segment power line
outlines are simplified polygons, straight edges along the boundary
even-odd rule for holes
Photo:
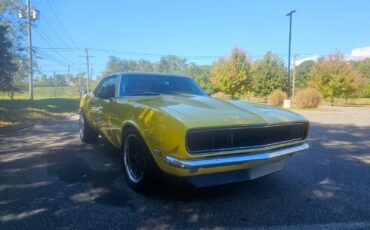
[[[53,68],[56,67],[60,67],[60,64],[56,64],[52,63],[53,64],[47,64],[47,67]],[[67,65],[74,67],[72,68],[76,68],[80,66],[80,64],[69,64]]]
[[[130,55],[137,56],[156,57],[169,56],[174,55],[181,58],[185,58],[190,60],[193,59],[215,59],[225,56],[223,55],[178,55],[172,54],[154,53],[138,52],[122,50],[116,50],[100,48],[91,48],[90,46],[89,50],[94,50],[92,51],[98,52],[114,54]],[[69,51],[78,50],[82,48],[74,47],[76,48],[70,47],[38,47],[41,49],[48,49],[64,51]],[[262,57],[266,54],[259,54],[257,55],[251,55],[251,57]],[[276,55],[285,56],[289,55],[284,53],[278,54],[280,53],[273,53]]]
[[[59,18],[55,12],[49,1],[50,0],[46,0],[47,4],[50,9],[52,13],[55,17],[58,23],[62,29],[63,31],[69,39],[73,44],[75,47],[79,47],[78,46],[75,41],[74,41],[68,33],[66,29],[64,27],[59,19]]]
[[[120,54],[125,55],[146,56],[153,57],[159,57],[172,55],[173,54],[168,54],[150,53],[134,52],[130,51],[126,51],[114,50],[98,48],[88,48],[97,52],[110,53]],[[221,56],[209,56],[191,55],[193,56],[187,55],[176,55],[176,56],[185,58],[190,59],[209,59],[218,58]],[[65,51],[69,51],[78,50],[81,48],[63,47],[38,47],[41,49],[47,49]]]
[[[56,70],[52,69],[54,70],[42,70],[41,72],[42,74],[47,73],[51,73],[55,72],[60,73],[66,72],[66,70],[62,69],[54,69]],[[77,74],[81,72],[79,71],[75,70],[77,71],[70,71],[70,73],[75,74]]]
[[[73,62],[68,58],[64,55],[63,56],[62,51],[49,49],[51,50],[46,50],[48,51],[52,51],[59,57],[56,57],[50,54],[50,52],[41,52],[43,58],[48,59],[57,64],[67,67]],[[47,35],[50,35],[46,33],[40,28],[37,28],[36,32],[39,36],[45,43],[51,47],[53,47],[57,46],[53,39]],[[43,20],[49,28],[53,35],[56,36],[58,41],[65,46],[69,47],[69,45],[59,34],[49,22],[46,16],[44,14],[43,19]],[[75,49],[73,52],[77,52]],[[38,51],[40,51],[39,48]]]
[[[41,50],[38,51],[41,52],[42,55],[52,61],[58,64],[63,66],[68,67],[68,64],[64,63],[64,61],[60,60],[61,59],[54,57],[56,56],[52,56],[52,55]],[[72,68],[76,70],[77,70],[76,68],[72,67],[70,68]]]
[[[42,18],[43,20],[49,28],[50,30],[50,31],[55,35],[51,37],[57,37],[57,40],[63,44],[63,46],[67,47],[71,47],[70,46],[63,38],[62,40],[62,36],[60,36],[58,32],[55,30],[55,26],[53,26],[50,24],[48,19],[45,14],[44,14]],[[79,50],[77,50],[73,49],[73,52],[77,52],[78,54],[80,53]],[[53,39],[49,38],[50,41],[53,41]],[[45,38],[46,34],[46,33],[43,33]],[[41,30],[39,27],[38,30]],[[54,44],[56,43],[54,42],[53,42]],[[67,36],[69,36],[68,34]],[[63,28],[62,29],[63,31]]]
[[[126,54],[131,54],[143,56],[153,56],[160,57],[165,56],[174,55],[178,57],[188,58],[192,58],[196,59],[197,58],[201,59],[204,58],[204,59],[209,58],[219,58],[223,56],[223,55],[217,56],[213,56],[191,55],[183,55],[169,54],[149,53],[145,53],[129,51],[118,50],[114,50],[98,48],[89,48],[89,50],[92,50],[96,52],[111,53]],[[62,47],[38,47],[38,49],[47,50],[58,50],[62,52],[72,52],[72,51],[81,49],[82,48]],[[298,57],[307,57],[312,56],[327,57],[331,55],[332,54],[326,54],[304,53],[296,53],[295,55]],[[289,54],[285,53],[273,53],[275,55],[282,56],[286,56]],[[266,54],[259,54],[257,55],[250,55],[253,57],[262,57]],[[357,56],[360,57],[368,57],[368,55],[364,55],[362,56]]]
[[[169,56],[170,54],[149,53],[140,52],[124,51],[115,50],[98,48],[89,48],[96,51],[98,51],[108,53],[115,53],[127,55],[147,56],[152,57],[156,57]],[[209,56],[191,55],[193,56],[187,55],[179,55],[177,56],[189,59],[211,59],[221,57],[219,56]]]
[[[41,31],[35,30],[35,31],[42,40],[49,45],[50,45],[51,47],[53,42],[49,39],[51,38],[48,38],[46,34],[45,34]],[[69,63],[70,63],[72,62],[58,51],[60,50],[53,50],[56,54]]]
[[[43,21],[44,21],[51,31],[55,36],[56,37],[57,37],[60,42],[67,47],[69,47],[69,46],[56,31],[51,25],[45,16],[43,16]]]

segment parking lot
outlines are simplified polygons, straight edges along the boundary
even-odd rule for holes
[[[94,145],[83,144],[78,138],[78,121],[76,116],[66,120],[51,120],[27,129],[0,135],[0,229],[28,229],[73,228],[166,229],[212,228],[219,229],[228,228],[315,229],[370,229],[370,107],[326,107],[319,111],[298,111],[311,121],[311,126],[309,142],[311,148],[307,151],[298,153],[286,161],[284,171],[252,181],[203,189],[195,189],[172,181],[167,185],[163,183],[150,194],[142,195],[134,192],[125,184],[121,173],[119,152],[101,139]]]

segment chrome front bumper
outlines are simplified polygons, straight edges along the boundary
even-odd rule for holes
[[[227,156],[216,157],[200,159],[190,160],[183,160],[170,156],[165,156],[165,162],[168,164],[177,168],[196,170],[200,168],[210,168],[215,167],[235,165],[247,163],[251,163],[259,161],[264,161],[276,159],[281,157],[288,156],[296,152],[304,150],[309,148],[309,146],[307,143],[296,145],[275,150],[263,152],[259,152],[254,154],[249,152],[247,155]]]

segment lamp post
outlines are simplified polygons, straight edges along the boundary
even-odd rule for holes
[[[291,37],[292,21],[292,14],[296,12],[296,10],[293,10],[288,13],[285,15],[290,17],[289,32],[289,43],[288,60],[288,88],[287,90],[288,96],[289,98],[291,94],[290,91],[290,68],[291,62],[290,64],[291,52]]]

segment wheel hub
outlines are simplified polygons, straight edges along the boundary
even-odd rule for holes
[[[79,126],[80,130],[79,129],[80,134],[80,138],[83,139],[85,134],[85,126],[84,128],[85,122],[84,118],[81,114],[80,116],[79,123],[80,128]]]
[[[124,165],[127,175],[132,182],[136,183],[140,181],[143,177],[144,173],[143,166],[144,161],[143,156],[143,152],[141,148],[140,144],[136,136],[132,134],[126,138],[126,140],[124,146]]]

